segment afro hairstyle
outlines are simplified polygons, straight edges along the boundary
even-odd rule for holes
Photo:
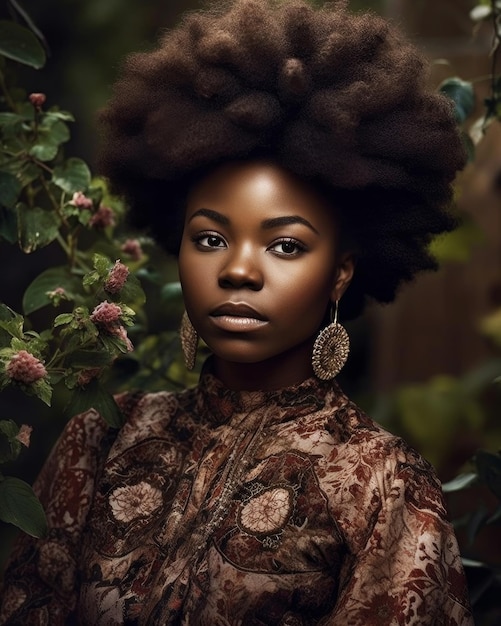
[[[101,170],[129,206],[132,225],[147,229],[168,252],[178,253],[186,196],[193,183],[215,166],[233,160],[266,158],[310,182],[326,193],[338,216],[343,239],[351,242],[356,252],[356,273],[340,305],[343,318],[357,317],[367,301],[392,302],[399,286],[420,271],[437,267],[427,248],[432,237],[455,227],[449,210],[455,173],[464,165],[464,152],[449,99],[427,88],[427,66],[421,54],[387,21],[372,13],[350,14],[344,2],[331,2],[318,9],[301,0],[237,0],[212,3],[207,9],[185,15],[177,27],[165,33],[154,51],[131,54],[126,60],[111,99],[101,114],[104,136],[100,159]]]

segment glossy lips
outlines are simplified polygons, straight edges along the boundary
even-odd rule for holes
[[[267,324],[268,320],[260,313],[248,305],[243,303],[234,303],[228,302],[218,307],[211,312],[210,316],[214,324],[220,329],[231,332],[245,332],[257,329]]]

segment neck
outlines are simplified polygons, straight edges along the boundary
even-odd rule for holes
[[[272,391],[298,384],[313,375],[311,360],[312,346],[309,340],[306,344],[272,358],[255,363],[229,362],[214,355],[214,372],[218,379],[229,389],[240,391]]]

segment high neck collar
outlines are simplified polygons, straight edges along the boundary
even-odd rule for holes
[[[256,390],[250,391],[229,389],[214,375],[210,357],[204,364],[197,389],[199,414],[209,422],[215,425],[230,423],[237,425],[241,422],[243,417],[255,413],[262,415],[264,409],[269,415],[269,422],[275,422],[296,419],[320,410],[328,405],[343,403],[344,395],[335,381],[322,381],[313,376],[293,385],[275,390],[264,391]]]

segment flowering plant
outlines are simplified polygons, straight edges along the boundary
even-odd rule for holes
[[[53,258],[64,258],[60,264],[49,263],[24,289],[22,314],[0,301],[0,391],[16,388],[50,406],[55,393],[65,398],[67,417],[94,408],[113,428],[121,425],[121,415],[112,395],[102,383],[119,361],[129,362],[128,368],[120,369],[121,383],[125,380],[123,369],[128,371],[127,384],[148,389],[182,386],[190,382],[181,366],[176,331],[182,308],[179,285],[148,269],[149,253],[157,254],[150,240],[128,236],[123,226],[124,208],[120,200],[110,195],[103,180],[92,177],[89,167],[82,159],[64,156],[63,146],[70,138],[71,113],[49,105],[50,97],[42,93],[25,94],[13,84],[15,62],[41,69],[45,61],[45,53],[37,37],[30,29],[8,21],[0,21],[0,242],[19,246],[24,253],[35,256],[43,247],[54,251]],[[16,525],[31,535],[40,536],[47,530],[44,512],[30,486],[16,477],[6,476],[0,471],[0,520]],[[0,466],[15,459],[30,442],[31,427],[2,415],[0,422]],[[144,285],[157,292],[153,299],[157,304],[168,301],[170,311],[163,316],[162,334],[149,334],[149,312],[145,304]],[[134,351],[129,332],[141,337],[141,347]]]

